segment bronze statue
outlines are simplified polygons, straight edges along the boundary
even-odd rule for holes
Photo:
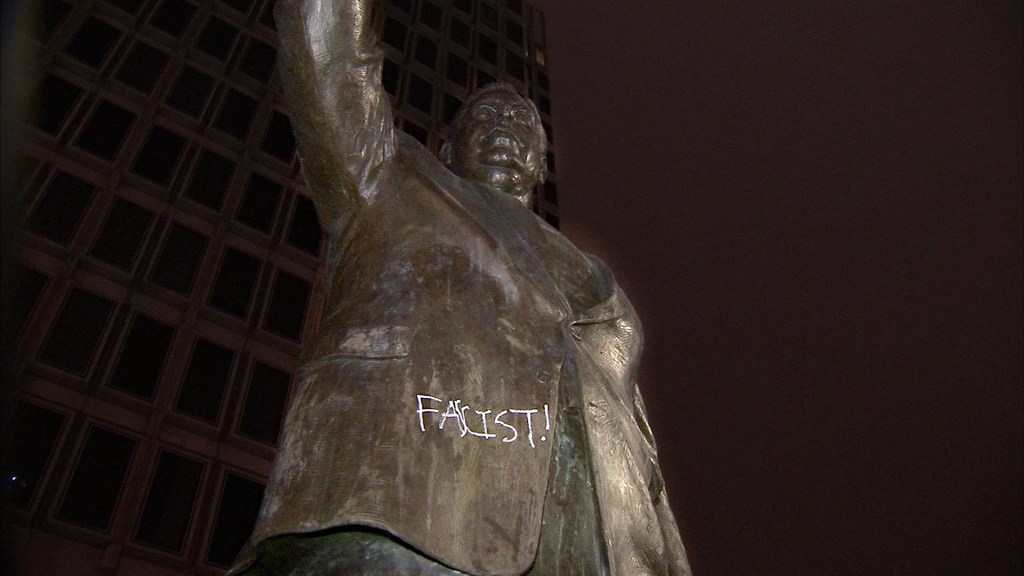
[[[546,141],[536,108],[508,85],[492,84],[476,92],[460,110],[438,162],[420,143],[394,129],[389,101],[380,83],[382,55],[369,28],[369,2],[362,0],[278,0],[275,13],[280,35],[280,66],[308,186],[331,242],[327,251],[328,295],[321,333],[304,351],[300,379],[254,533],[232,574],[569,574],[592,575],[689,574],[684,550],[667,500],[635,375],[642,344],[639,319],[604,264],[579,250],[529,210],[532,191],[544,179]]]

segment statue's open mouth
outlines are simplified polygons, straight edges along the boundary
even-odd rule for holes
[[[522,158],[523,145],[515,135],[503,129],[497,128],[485,135],[481,143],[482,149],[479,159],[480,163],[485,165],[520,170],[524,169],[524,162]]]
[[[523,163],[515,152],[501,149],[491,149],[483,152],[480,156],[480,163],[487,166],[509,168],[519,170],[523,168]]]

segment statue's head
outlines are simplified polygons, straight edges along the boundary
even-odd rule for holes
[[[532,191],[546,178],[546,137],[537,109],[533,103],[519,95],[512,85],[504,83],[491,83],[479,89],[468,98],[453,120],[447,140],[440,151],[441,160],[457,175],[512,195],[529,208],[532,199]]]

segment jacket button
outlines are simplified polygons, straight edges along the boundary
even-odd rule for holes
[[[552,374],[543,370],[539,370],[536,375],[537,380],[541,383],[546,384],[550,383],[553,379]]]

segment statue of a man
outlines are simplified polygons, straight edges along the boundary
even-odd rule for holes
[[[546,139],[536,108],[508,85],[494,83],[476,92],[460,110],[438,162],[421,144],[394,129],[389,102],[380,80],[382,55],[369,28],[368,0],[277,0],[276,12],[280,41],[280,67],[308,187],[329,237],[326,307],[320,334],[304,351],[299,387],[287,416],[282,439],[254,533],[232,572],[236,574],[474,574],[593,575],[690,574],[683,547],[667,500],[636,379],[641,342],[639,319],[604,264],[579,250],[529,210],[533,189],[545,178]]]

